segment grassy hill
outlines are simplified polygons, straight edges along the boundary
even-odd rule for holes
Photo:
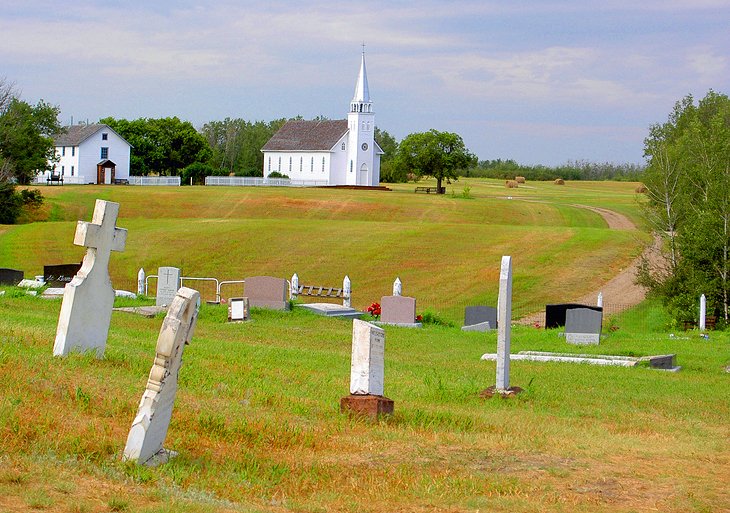
[[[353,305],[361,309],[391,292],[392,282],[398,275],[404,283],[404,293],[418,298],[419,310],[429,310],[456,322],[462,317],[464,305],[496,302],[498,267],[502,255],[512,254],[515,274],[515,309],[539,308],[546,302],[568,301],[596,289],[637,256],[649,238],[638,230],[610,230],[600,215],[575,205],[598,206],[618,211],[639,222],[635,184],[610,182],[596,183],[577,182],[558,187],[550,183],[527,184],[518,189],[506,189],[501,181],[463,179],[450,187],[451,193],[444,196],[413,194],[413,185],[399,184],[390,192],[319,189],[194,187],[117,187],[83,186],[43,187],[46,204],[36,218],[43,221],[11,227],[0,233],[0,266],[21,268],[29,275],[41,274],[44,264],[80,261],[85,251],[71,244],[77,220],[89,220],[96,197],[121,203],[119,226],[129,229],[125,252],[112,255],[110,274],[116,287],[134,290],[139,267],[154,275],[158,266],[169,265],[182,268],[183,275],[234,280],[264,274],[289,278],[296,271],[302,284],[338,285],[347,273],[353,282]],[[211,300],[212,289],[200,290]],[[469,199],[462,197],[467,187]]]

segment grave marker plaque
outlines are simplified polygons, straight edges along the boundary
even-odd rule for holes
[[[24,271],[7,268],[0,268],[0,285],[4,285],[17,286],[24,278]]]
[[[74,263],[71,264],[44,265],[44,269],[43,278],[46,285],[56,288],[62,288],[72,281],[73,277],[78,273],[83,263]]]

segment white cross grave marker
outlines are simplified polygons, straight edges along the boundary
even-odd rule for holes
[[[509,388],[511,328],[512,277],[512,273],[511,256],[503,256],[501,261],[500,280],[498,302],[498,319],[497,321],[498,329],[496,384],[495,389],[499,392],[507,392]]]
[[[95,350],[98,358],[103,357],[109,329],[115,294],[110,279],[108,267],[111,251],[124,251],[128,230],[115,227],[120,204],[97,199],[91,223],[78,221],[73,244],[88,247],[81,268],[74,278],[65,287],[54,346],[54,356],[64,356],[74,350],[82,352]]]

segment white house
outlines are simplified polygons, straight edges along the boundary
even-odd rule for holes
[[[111,184],[118,180],[129,179],[131,146],[128,142],[110,127],[104,124],[82,124],[68,127],[61,133],[54,136],[55,152],[58,160],[54,165],[53,173],[62,176],[65,182],[76,183]],[[45,172],[38,177],[39,181],[45,180],[51,172]]]
[[[351,102],[347,119],[339,120],[293,120],[286,122],[276,134],[263,146],[264,160],[263,176],[267,177],[274,172],[279,172],[293,180],[314,181],[325,181],[330,185],[378,186],[380,179],[380,156],[384,153],[374,140],[375,119],[370,98],[365,63],[365,57],[363,53],[354,95]]]

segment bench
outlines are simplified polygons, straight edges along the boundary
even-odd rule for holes
[[[441,191],[440,192],[438,187],[432,187],[420,186],[415,188],[415,193],[423,192],[424,193],[431,194],[429,193],[434,193],[439,194],[437,193],[445,194],[446,190],[446,188],[445,187],[441,187]]]
[[[63,176],[59,174],[52,173],[48,176],[47,181],[47,185],[58,184],[63,185]]]
[[[114,179],[114,184],[117,185],[129,185],[129,180],[127,179]]]

